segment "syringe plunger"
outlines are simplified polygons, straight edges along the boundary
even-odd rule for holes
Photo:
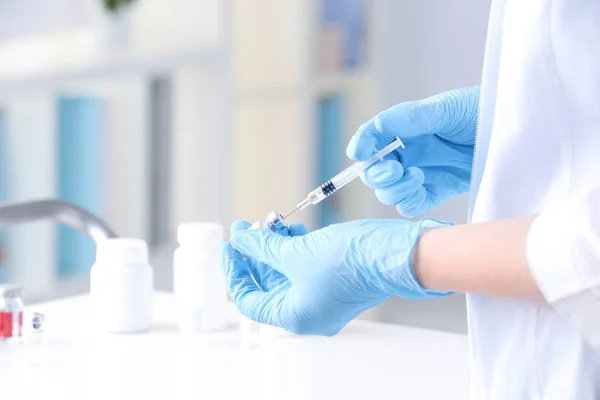
[[[314,190],[310,192],[304,200],[297,205],[296,211],[304,208],[310,205],[315,205],[335,192],[359,176],[363,172],[371,166],[382,159],[393,151],[400,147],[404,148],[403,142],[397,137],[393,142],[374,154],[368,159],[363,161],[357,162],[353,164]]]

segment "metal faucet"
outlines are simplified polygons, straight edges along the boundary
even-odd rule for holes
[[[87,236],[96,242],[106,239],[118,237],[106,223],[90,212],[74,204],[62,200],[52,199],[40,200],[0,204],[0,229],[8,226],[47,219],[53,220],[76,230]]]

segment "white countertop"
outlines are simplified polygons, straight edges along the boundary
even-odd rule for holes
[[[259,399],[263,400],[280,399],[466,399],[469,394],[469,368],[467,336],[365,321],[354,321],[341,333],[334,338],[295,336],[275,338],[258,348],[247,349],[241,346],[239,332],[233,325],[230,330],[218,333],[190,336],[180,334],[175,330],[171,312],[173,299],[171,293],[157,292],[154,298],[153,327],[147,334],[103,335],[90,333],[88,296],[81,296],[30,306],[28,312],[38,311],[46,314],[45,333],[35,338],[24,338],[21,343],[10,341],[0,344],[0,396],[2,400],[28,398],[69,400],[74,399]]]

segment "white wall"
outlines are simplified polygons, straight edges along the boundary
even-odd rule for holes
[[[232,153],[230,141],[230,117],[227,105],[229,101],[229,89],[226,81],[227,75],[221,71],[192,67],[186,67],[177,69],[172,77],[173,87],[172,156],[172,211],[173,231],[181,223],[197,221],[211,221],[226,224],[230,221],[230,191],[231,175],[230,168]]]
[[[386,36],[380,39],[387,51],[379,53],[382,71],[386,79],[380,80],[383,106],[390,106],[398,102],[418,98],[459,87],[478,84],[480,80],[481,71],[490,4],[490,0],[427,0],[421,1],[399,0],[382,0],[381,17],[385,19],[384,26],[386,32],[377,33]]]
[[[104,201],[104,216],[108,224],[121,236],[148,239],[149,231],[149,203],[147,197],[149,192],[148,167],[148,99],[148,88],[146,79],[124,79],[104,83],[101,93],[107,104],[107,130],[105,134],[105,167],[103,184],[106,189]]]
[[[380,68],[385,79],[380,80],[381,110],[402,101],[414,100],[457,88],[479,84],[481,75],[490,1],[480,0],[439,0],[409,1],[385,0],[384,13],[386,32],[382,38],[386,51],[381,51]],[[448,203],[429,213],[430,216],[457,222],[464,222],[466,217],[467,197],[463,196]]]
[[[7,117],[7,138],[9,178],[8,191],[11,200],[16,201],[34,200],[42,198],[51,198],[56,196],[56,163],[55,152],[47,150],[56,148],[56,135],[54,129],[56,125],[56,115],[55,100],[52,92],[41,91],[24,91],[6,103]],[[10,280],[26,285],[26,295],[35,296],[51,292],[56,268],[55,259],[56,226],[52,222],[43,221],[11,228],[9,243],[6,253],[10,267]]]
[[[400,0],[378,0],[377,17],[381,23],[375,26],[377,65],[381,77],[379,81],[380,109],[386,108],[399,102],[418,99],[451,89],[479,84],[481,75],[490,3],[484,0],[426,0],[420,1]],[[466,325],[463,300],[459,298],[412,303],[396,299],[387,302],[378,309],[378,317],[384,320],[452,330],[464,331]],[[467,197],[462,196],[426,214],[434,217],[459,223],[466,221]],[[398,217],[393,207],[384,210],[381,217]]]

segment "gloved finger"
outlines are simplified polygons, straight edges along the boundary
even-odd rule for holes
[[[447,118],[441,103],[437,98],[429,98],[419,101],[413,101],[398,104],[383,112],[374,118],[374,123],[377,129],[381,133],[384,140],[392,141],[397,136],[409,138],[416,136],[437,133]]]
[[[240,259],[239,255],[233,248],[230,243],[222,243],[220,251],[220,266],[222,274],[225,279],[227,289],[229,293],[234,301],[242,295],[256,290],[260,291],[260,289],[251,277],[247,263]]]
[[[399,159],[405,167],[410,166],[416,166],[420,167],[435,166],[456,165],[465,164],[465,169],[470,170],[470,166],[472,161],[473,146],[463,145],[452,143],[438,135],[421,136],[417,139],[405,139],[406,149],[394,152],[400,155]],[[440,146],[444,148],[444,156],[441,158],[439,152]]]
[[[434,134],[450,139],[455,139],[456,135],[465,130],[469,131],[469,126],[476,124],[477,104],[479,96],[479,87],[475,86],[464,90],[454,90],[432,96],[422,100],[400,103],[380,113],[359,128],[347,147],[347,156],[353,160],[362,161],[374,154],[376,148],[380,149],[393,141],[396,137],[405,138]],[[471,139],[466,140],[464,144],[470,144]]]
[[[425,174],[425,179],[424,186],[427,191],[428,204],[422,207],[428,209],[434,208],[448,199],[468,192],[470,189],[470,170],[454,167],[428,167],[422,168]],[[442,191],[438,190],[441,186],[446,188]]]
[[[417,136],[434,134],[451,137],[460,132],[463,124],[473,124],[476,118],[477,107],[472,106],[473,100],[477,101],[479,90],[478,86],[463,90],[454,90],[446,92],[417,101],[401,103],[381,113],[373,120],[378,131],[382,133],[384,140],[390,141],[397,136],[409,138]]]
[[[236,220],[230,227],[230,233],[232,234],[238,231],[248,229],[251,225],[251,223],[247,221],[241,220]]]
[[[290,295],[291,285],[288,280],[287,283],[279,286],[267,292],[260,292],[254,291],[250,292],[245,295],[240,297],[238,301],[234,303],[238,309],[243,315],[252,320],[262,324],[266,324],[279,327],[285,327],[284,319],[289,318],[289,311],[294,308],[289,306],[290,302]]]
[[[268,265],[263,263],[259,263],[251,262],[248,267],[252,276],[258,284],[259,288],[265,291],[271,291],[285,283],[289,281],[286,276],[280,273]]]
[[[458,195],[468,191],[470,186],[470,179],[471,173],[470,168],[461,168],[453,166],[445,166],[443,167],[423,167],[422,169],[425,174],[425,185],[429,185],[434,188],[445,184],[450,186],[454,189],[452,195]]]
[[[382,149],[385,145],[383,143],[384,139],[382,134],[377,130],[373,118],[359,127],[357,131],[348,144],[346,151],[347,156],[351,159],[357,161],[362,161],[373,155],[376,149]]]
[[[269,291],[281,285],[285,281],[289,280],[282,274],[270,266],[264,263],[258,262],[234,250],[240,262],[243,262],[259,289],[263,291]]]
[[[398,104],[382,112],[360,127],[352,138],[347,148],[347,156],[353,160],[362,161],[374,154],[376,149],[380,149],[391,142],[397,137],[412,137],[424,134],[436,133],[438,127],[444,123],[446,116],[439,100],[434,98],[418,101],[413,101]]]
[[[309,233],[309,229],[303,224],[299,223],[292,223],[289,228],[290,234],[290,236],[294,237],[295,236],[301,236],[305,235]]]
[[[403,216],[409,218],[413,218],[426,211],[430,209],[430,202],[427,196],[427,192],[425,187],[421,186],[416,192],[400,201],[396,206],[397,211]]]
[[[226,287],[234,303],[241,313],[248,318],[263,323],[273,322],[267,321],[272,313],[265,312],[268,306],[270,301],[275,300],[275,304],[279,303],[277,297],[281,297],[291,285],[280,285],[278,290],[266,292],[261,291],[252,278],[245,264],[240,262],[236,252],[229,243],[224,243],[221,248],[221,261],[220,265],[226,281]]]
[[[249,267],[252,275],[256,280],[262,290],[267,291],[271,291],[280,286],[284,283],[289,281],[287,277],[266,263],[258,262],[251,262]],[[289,236],[301,236],[309,233],[308,227],[300,223],[294,223],[290,225],[289,232]],[[246,256],[240,255],[241,258]]]
[[[383,160],[368,168],[360,177],[363,182],[369,187],[373,189],[380,189],[388,187],[400,181],[404,174],[404,168],[400,162],[393,160]]]
[[[377,199],[382,203],[389,206],[394,205],[411,196],[417,192],[423,185],[425,178],[423,171],[419,168],[415,167],[411,167],[406,169],[404,174],[400,180],[394,185],[382,189],[378,189],[375,191]]]
[[[231,244],[238,252],[259,262],[265,263],[283,274],[287,276],[286,272],[286,267],[283,262],[283,252],[286,245],[295,239],[289,236],[285,236],[266,230],[261,231],[255,230],[237,231],[231,238]]]

